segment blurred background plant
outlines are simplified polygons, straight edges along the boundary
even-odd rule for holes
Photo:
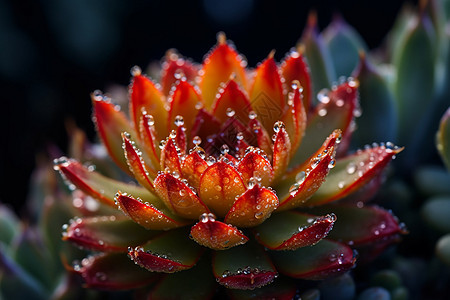
[[[71,125],[62,126],[70,115],[93,141],[94,132],[90,118],[90,92],[100,87],[122,98],[129,79],[123,71],[134,65],[145,65],[163,55],[166,49],[176,47],[186,56],[201,62],[199,55],[210,47],[217,31],[225,30],[241,51],[253,59],[248,65],[253,66],[273,48],[277,49],[277,57],[281,58],[299,37],[312,3],[295,4],[284,2],[275,5],[265,1],[230,1],[234,9],[218,8],[221,2],[210,0],[172,4],[159,1],[65,1],[44,0],[19,3],[0,1],[0,73],[6,107],[3,128],[7,128],[7,146],[2,148],[2,194],[0,200],[11,205],[23,217],[21,222],[7,205],[0,206],[0,298],[9,299],[19,291],[39,299],[68,295],[90,297],[105,296],[95,291],[77,289],[79,282],[64,270],[59,258],[61,227],[70,217],[80,213],[80,205],[50,169],[47,158],[39,159],[29,188],[11,188],[14,184],[27,182],[39,149],[54,157],[61,155],[47,143],[52,140],[69,155],[101,165],[107,159],[98,151],[77,146],[67,147],[66,127],[73,141],[83,135]],[[373,141],[391,141],[406,148],[393,167],[394,172],[374,201],[392,209],[397,216],[407,224],[410,233],[399,246],[380,257],[375,264],[359,268],[353,272],[304,289],[301,299],[444,299],[450,292],[450,176],[436,150],[449,168],[449,113],[444,113],[450,105],[450,53],[449,40],[450,0],[415,3],[391,2],[363,3],[348,1],[338,4],[327,2],[316,4],[319,20],[310,15],[300,41],[311,66],[315,92],[328,88],[342,76],[353,76],[359,78],[361,115],[356,122],[353,146],[357,147]],[[73,248],[73,257],[67,257],[68,262],[81,254]],[[342,11],[342,16],[332,16],[333,11]],[[122,83],[118,87],[109,83]],[[73,145],[88,143],[77,141]],[[116,172],[108,167],[106,172]]]

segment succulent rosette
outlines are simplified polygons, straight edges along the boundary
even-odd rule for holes
[[[328,90],[320,92],[315,100],[308,66],[300,48],[289,52],[280,64],[276,63],[273,52],[254,69],[246,69],[247,62],[220,33],[217,44],[206,56],[202,65],[198,65],[169,50],[164,58],[158,83],[143,75],[138,67],[133,68],[129,94],[128,116],[109,97],[99,92],[92,93],[93,117],[99,135],[110,156],[129,177],[124,180],[111,179],[73,159],[62,158],[55,161],[55,167],[79,194],[97,199],[108,215],[87,215],[72,220],[63,233],[63,238],[91,251],[91,255],[73,268],[74,272],[80,273],[88,287],[104,289],[129,289],[148,286],[149,297],[157,298],[187,296],[212,297],[219,284],[225,286],[236,297],[250,296],[244,290],[253,290],[251,295],[270,295],[289,298],[295,294],[296,286],[290,278],[317,280],[343,273],[354,267],[357,258],[354,249],[358,249],[362,259],[370,259],[398,238],[405,229],[388,210],[367,203],[382,182],[384,169],[401,149],[390,143],[369,146],[348,154],[355,116],[360,114],[358,102],[358,79],[348,78]]]

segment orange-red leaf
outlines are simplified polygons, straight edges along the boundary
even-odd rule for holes
[[[272,141],[267,131],[261,123],[255,118],[251,119],[249,123],[249,127],[255,135],[256,137],[257,146],[264,151],[271,161],[273,152],[272,147]]]
[[[258,181],[263,186],[269,186],[272,181],[274,172],[270,163],[261,150],[256,150],[254,149],[247,152],[243,158],[242,158],[237,166],[237,170],[241,175],[244,182],[248,182],[252,177]]]
[[[172,175],[167,173],[159,174],[155,181],[155,190],[168,208],[178,215],[190,219],[198,219],[199,216],[204,213],[209,213],[208,207],[197,196],[188,185]]]
[[[135,179],[142,185],[150,191],[154,192],[154,186],[153,181],[149,176],[156,177],[156,172],[145,163],[141,155],[139,150],[135,147],[134,142],[130,140],[130,136],[125,133],[122,134],[123,142],[123,147],[125,154],[126,159],[130,169],[133,174]]]
[[[139,131],[139,137],[142,142],[141,144],[142,148],[149,157],[153,166],[155,170],[159,169],[160,165],[160,150],[158,146],[159,142],[157,141],[155,129],[154,124],[154,119],[152,115],[144,114],[140,120]]]
[[[304,91],[302,91],[303,97],[303,105],[306,112],[309,112],[311,106],[312,98],[312,90],[310,74],[309,68],[302,54],[295,51],[293,51],[288,54],[284,60],[281,65],[281,71],[287,85],[295,80],[299,81],[300,85]]]
[[[178,153],[180,151],[175,144],[173,139],[171,138],[167,138],[169,139],[166,139],[165,143],[161,151],[161,156],[160,160],[161,170],[165,171],[172,172],[175,174],[181,175],[181,166],[180,159]]]
[[[211,114],[202,108],[198,111],[191,133],[191,137],[199,136],[200,137],[207,137],[211,135],[215,134],[219,131],[221,127],[221,123]],[[188,145],[192,145],[191,141]]]
[[[323,216],[316,216],[295,211],[288,211],[274,215],[264,223],[254,229],[256,238],[263,246],[273,250],[294,250],[301,247],[310,246],[315,244],[322,239],[327,236],[336,220],[336,216],[334,214],[330,214]]]
[[[228,81],[224,88],[219,90],[219,96],[213,104],[212,111],[215,117],[221,122],[225,122],[232,113],[242,124],[247,124],[249,119],[248,115],[252,110],[251,105],[246,94],[242,91],[234,79]]]
[[[227,82],[232,74],[234,74],[236,81],[242,85],[245,90],[247,87],[247,80],[245,70],[246,63],[238,53],[226,42],[226,36],[221,32],[218,37],[218,43],[207,56],[204,61],[202,70],[200,72],[200,79],[199,86],[202,92],[202,96],[205,102],[206,108],[209,109],[215,100],[220,84]]]
[[[281,120],[286,104],[285,97],[283,93],[283,88],[278,68],[271,52],[271,55],[258,66],[254,82],[250,92],[250,101],[254,111],[258,114],[259,119],[266,129],[271,128],[276,121]]]
[[[209,208],[218,216],[223,217],[227,214],[235,201],[235,198],[245,192],[246,188],[241,177],[235,168],[224,162],[219,161],[208,167],[208,168],[203,174],[200,181],[199,193],[200,197]]]
[[[194,125],[197,114],[198,111],[196,107],[199,107],[200,103],[202,106],[202,99],[194,87],[185,80],[181,80],[175,87],[175,90],[171,94],[169,99],[170,105],[170,109],[168,113],[168,130],[176,129],[175,120],[177,116],[182,116],[186,130],[187,136],[190,136],[190,133]]]
[[[93,109],[93,118],[95,122],[97,131],[111,157],[121,169],[130,174],[130,172],[122,150],[122,143],[121,132],[127,132],[135,137],[135,133],[124,113],[119,110],[117,106],[112,103],[102,95],[94,94],[92,95]]]
[[[280,122],[276,122],[273,128],[279,127],[274,131],[276,131],[275,135],[273,155],[273,160],[274,178],[276,179],[281,177],[285,172],[288,166],[291,154],[291,144],[289,136],[284,127],[284,123]]]
[[[279,210],[285,210],[300,206],[311,205],[310,201],[308,201],[311,197],[319,188],[323,183],[331,168],[333,168],[335,164],[335,153],[333,146],[326,149],[315,157],[311,159],[307,168],[299,172],[295,182],[290,186],[288,195],[282,195],[282,199],[280,202]]]
[[[307,116],[306,112],[302,103],[302,93],[298,81],[294,81],[292,84],[293,92],[289,93],[288,108],[285,112],[282,119],[286,126],[286,130],[291,140],[291,154],[294,154],[300,145],[302,139],[305,132],[307,121]]]
[[[204,150],[199,147],[194,147],[191,153],[186,156],[182,162],[181,166],[183,177],[187,180],[190,185],[197,189],[199,188],[200,180],[202,175],[208,167],[208,163],[204,160],[205,154]]]
[[[165,59],[162,65],[161,88],[164,95],[167,96],[177,81],[185,77],[188,82],[194,81],[198,73],[197,67],[188,60],[181,57],[173,50],[169,50],[166,54]]]
[[[137,223],[147,229],[154,230],[167,230],[183,226],[189,223],[189,221],[178,217],[170,212],[167,208],[160,204],[146,203],[142,202],[139,198],[137,199],[125,193],[118,192],[115,199],[119,207],[123,212]]]
[[[236,200],[225,218],[225,222],[240,227],[252,227],[260,224],[270,217],[271,213],[277,208],[279,203],[278,198],[274,192],[268,189],[260,187],[259,184],[254,183],[254,186],[250,188]]]
[[[152,115],[155,121],[156,133],[159,140],[167,136],[168,131],[167,120],[168,113],[165,107],[165,100],[163,95],[156,87],[154,83],[148,78],[140,74],[136,74],[133,78],[130,90],[130,114],[132,119],[138,132],[139,123],[144,113]]]
[[[214,215],[210,214],[205,214],[200,217],[200,221],[192,227],[190,233],[193,239],[199,244],[214,250],[223,250],[246,243],[248,239],[242,232],[235,227],[231,225],[215,220]]]
[[[362,188],[381,173],[394,156],[404,149],[395,147],[390,145],[388,146],[377,146],[358,151],[354,154],[337,161],[336,168],[331,171],[325,183],[310,200],[307,204],[311,205],[319,205],[338,200],[355,192]]]

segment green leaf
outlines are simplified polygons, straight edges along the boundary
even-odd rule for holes
[[[203,252],[204,248],[200,247],[196,242],[192,241],[189,237],[189,232],[187,228],[180,228],[182,229],[173,230],[166,232],[152,239],[145,244],[129,251],[129,256],[138,264],[151,271],[171,273],[192,268],[199,260]]]
[[[19,221],[18,219],[10,209],[6,206],[2,204],[0,204],[0,242],[5,243],[3,244],[9,245],[13,239],[17,234],[19,230]]]
[[[286,278],[281,279],[283,280],[278,280],[266,286],[252,290],[238,290],[228,289],[227,291],[231,299],[236,300],[259,299],[267,299],[288,300],[295,299],[297,288],[294,282]],[[300,299],[304,299],[303,297]]]
[[[322,37],[318,32],[317,21],[317,15],[313,12],[309,14],[307,24],[300,41],[299,52],[305,55],[310,69],[313,88],[313,95],[317,95],[319,91],[325,88],[330,88],[332,83],[336,80],[336,76],[331,56],[326,46]],[[314,96],[312,102],[316,101]]]
[[[392,141],[396,139],[397,129],[397,114],[393,95],[389,88],[387,83],[380,73],[370,62],[365,54],[361,54],[359,66],[352,75],[360,82],[359,90],[360,106],[362,111],[362,115],[355,119],[357,125],[357,129],[353,135],[353,144],[359,146],[371,143],[375,141]]]
[[[404,40],[399,46],[394,57],[394,64],[397,69],[397,74],[394,86],[394,91],[397,102],[399,117],[399,142],[403,144],[409,144],[410,139],[415,137],[420,129],[423,125],[425,113],[430,109],[434,94],[435,80],[435,32],[429,19],[423,14],[409,30],[406,34]]]
[[[422,215],[426,222],[432,227],[442,232],[450,232],[450,218],[448,217],[450,214],[450,196],[449,195],[445,196],[437,196],[430,199],[424,205],[421,210]]]
[[[103,251],[113,251],[126,252],[128,247],[132,247],[146,243],[151,238],[155,236],[160,231],[153,231],[147,230],[125,216],[104,216],[102,217],[93,217],[73,219],[67,229],[63,234],[63,239],[68,240],[82,247],[94,250]]]
[[[436,138],[437,148],[448,170],[450,171],[450,107],[449,107],[444,115],[441,120],[438,133]]]
[[[148,299],[156,299],[154,300],[163,299],[212,299],[216,288],[216,284],[214,278],[211,273],[211,267],[207,256],[207,259],[203,259],[194,267],[188,270],[171,274],[167,274],[155,287],[148,296]]]
[[[212,262],[214,275],[219,283],[229,288],[240,289],[252,289],[263,286],[272,282],[277,275],[277,273],[269,258],[262,247],[255,243],[249,242],[243,245],[235,247],[225,251],[215,251]]]
[[[313,246],[300,248],[293,251],[273,251],[271,254],[274,263],[280,272],[290,277],[314,280],[324,279],[347,271],[352,268],[356,260],[352,249],[345,245],[331,240],[324,239]]]
[[[123,253],[112,253],[108,254],[104,253],[97,255],[88,257],[82,260],[80,265],[75,264],[74,271],[80,274],[84,280],[87,287],[100,289],[117,290],[126,290],[144,286],[155,281],[159,276],[136,265]]]
[[[448,184],[450,181],[450,174],[444,166],[432,165],[421,165],[413,175],[414,183],[418,191],[423,195],[427,197],[441,195],[450,195],[450,185]]]
[[[7,299],[18,299],[39,300],[48,299],[49,296],[47,292],[39,282],[14,262],[12,258],[7,255],[5,249],[1,243],[0,246],[0,268],[1,272],[0,283],[0,294]]]
[[[356,206],[346,205],[329,205],[329,206],[311,209],[313,213],[321,213],[325,211],[331,211],[336,214],[337,220],[333,228],[328,237],[348,244],[357,246],[370,243],[379,240],[383,240],[391,236],[404,232],[404,228],[399,223],[396,217],[389,212],[377,206],[366,206],[360,208]]]
[[[57,279],[59,274],[57,268],[60,264],[59,256],[52,256],[52,255],[45,246],[37,231],[27,227],[22,233],[17,242],[13,247],[14,259],[26,272],[38,280],[47,290],[51,290],[56,284],[55,279]]]
[[[357,65],[359,61],[359,53],[362,51],[367,51],[368,48],[358,32],[348,24],[345,21],[341,16],[337,16],[323,32],[322,35],[331,55],[337,77],[342,76],[350,76]]]

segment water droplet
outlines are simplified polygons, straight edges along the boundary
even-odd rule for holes
[[[340,181],[338,184],[338,188],[340,189],[344,188],[345,184],[345,182],[344,181]]]
[[[141,75],[142,71],[140,67],[138,66],[133,66],[130,71],[130,72],[132,76],[137,76]]]
[[[195,146],[199,146],[200,145],[202,141],[200,137],[198,136],[194,136],[193,140],[192,141]]]
[[[294,183],[294,184],[290,186],[289,191],[290,195],[293,196],[295,195],[299,187],[299,184],[298,183]]]
[[[352,162],[351,162],[346,166],[346,170],[349,175],[351,175],[355,173],[356,171],[356,164]]]
[[[148,127],[149,126],[153,126],[155,122],[153,116],[151,115],[145,115],[144,118],[146,119]]]
[[[254,187],[257,183],[257,180],[253,177],[251,177],[248,182],[247,187],[248,185],[248,189],[250,189]]]
[[[236,137],[239,141],[244,139],[244,136],[242,132],[238,132]]]
[[[255,218],[257,219],[261,219],[263,217],[264,213],[262,212],[256,212],[254,215]]]
[[[181,126],[185,125],[184,124],[184,120],[182,116],[181,115],[177,115],[175,118],[174,124],[178,127]]]
[[[186,193],[185,190],[181,189],[179,192],[179,194],[181,197],[185,196]]]
[[[277,132],[275,133],[279,132],[280,129],[284,129],[285,128],[285,124],[281,121],[277,121],[276,123],[275,121],[273,128],[274,132]]]
[[[322,108],[318,111],[318,115],[322,117],[326,116],[327,114],[327,110],[326,108]]]
[[[333,159],[329,162],[328,167],[329,168],[331,169],[335,167],[336,163],[337,162]]]
[[[299,88],[299,82],[297,80],[293,80],[295,81],[292,81],[291,87],[294,91],[295,90]]]
[[[300,185],[301,184],[303,183],[306,177],[306,172],[304,171],[300,171],[302,172],[297,173],[295,179],[296,183]]]
[[[229,153],[229,149],[228,145],[224,144],[223,144],[220,149],[220,152],[224,155],[228,154]]]
[[[227,116],[229,117],[233,117],[235,115],[235,111],[233,109],[229,108],[227,108],[226,113]]]
[[[317,97],[318,101],[324,104],[326,104],[330,102],[330,99],[328,95],[329,91],[328,89],[322,89],[317,95]]]
[[[250,120],[251,119],[252,120],[256,118],[257,117],[257,113],[254,111],[250,111],[248,116]]]
[[[206,160],[207,164],[210,166],[216,162],[216,160],[213,156],[209,156]]]

